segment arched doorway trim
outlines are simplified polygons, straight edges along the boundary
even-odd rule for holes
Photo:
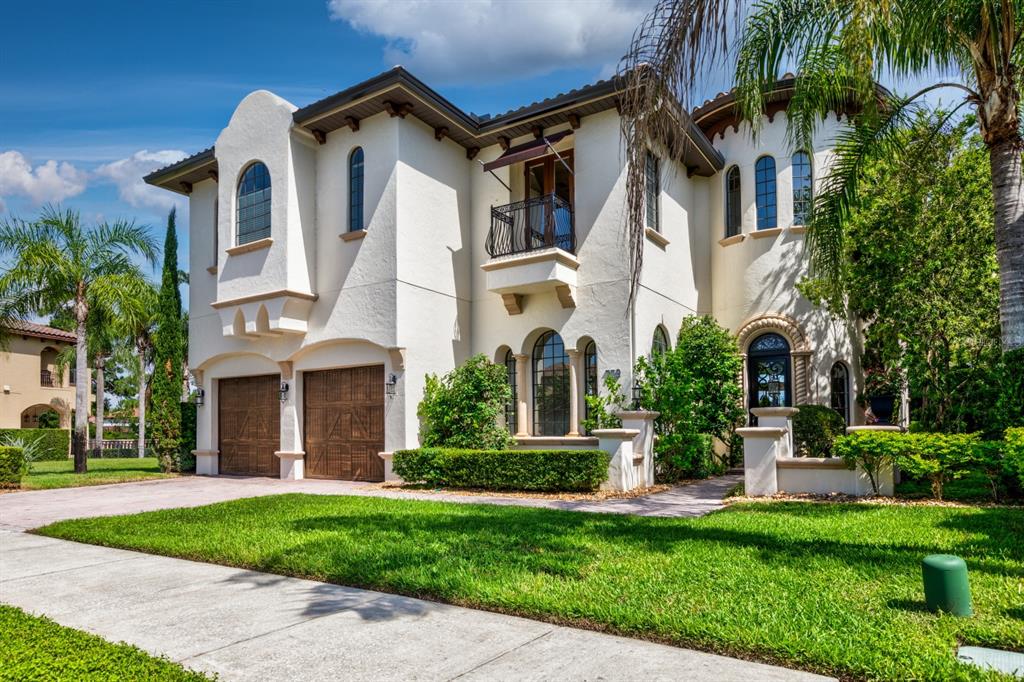
[[[737,339],[743,360],[743,383],[745,394],[748,390],[749,383],[747,355],[750,345],[757,337],[767,332],[773,332],[782,336],[789,343],[792,362],[792,405],[811,403],[813,398],[810,393],[809,385],[812,350],[802,329],[794,319],[782,314],[770,313],[750,319],[741,326],[737,333]]]

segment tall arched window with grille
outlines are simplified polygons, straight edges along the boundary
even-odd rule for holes
[[[598,396],[598,380],[597,357],[596,342],[590,341],[586,346],[584,352],[584,395],[594,397]],[[585,402],[584,417],[590,419],[590,404]]]
[[[517,404],[518,400],[517,373],[517,365],[515,356],[510,348],[505,354],[504,363],[506,370],[507,380],[511,390],[511,397],[509,402],[505,406],[505,422],[510,434],[515,435],[517,432]]]
[[[768,229],[777,227],[776,163],[772,156],[763,156],[756,161],[755,168],[755,180],[757,219],[757,230]]]
[[[355,147],[349,157],[349,231],[364,230],[364,153],[361,147]]]
[[[569,374],[569,359],[560,336],[551,330],[541,335],[534,347],[533,356],[534,419],[533,431],[536,436],[565,436],[569,430],[569,405],[570,397]]]
[[[669,342],[668,334],[663,326],[658,325],[653,333],[651,355],[667,352],[670,348],[670,340]]]
[[[732,166],[726,174],[726,232],[724,236],[728,237],[740,234],[742,227],[741,194],[741,181],[740,170],[738,166]]]
[[[830,373],[830,402],[832,409],[841,415],[848,425],[850,423],[850,390],[849,371],[846,365],[841,362],[836,362],[832,367]]]
[[[262,162],[253,162],[244,171],[239,181],[237,191],[236,222],[236,243],[240,245],[270,237],[271,233],[271,179],[267,168]]]
[[[800,226],[806,225],[811,212],[813,197],[813,174],[810,155],[804,151],[797,151],[792,158],[793,212],[793,224]]]

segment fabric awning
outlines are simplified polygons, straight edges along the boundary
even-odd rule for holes
[[[548,153],[548,144],[552,145],[571,134],[573,130],[566,130],[510,148],[495,160],[484,164],[483,168],[485,172],[542,156]]]

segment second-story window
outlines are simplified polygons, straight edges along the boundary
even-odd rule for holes
[[[793,225],[805,226],[810,216],[813,197],[813,179],[811,161],[809,154],[803,151],[798,151],[792,157],[793,211]]]
[[[647,151],[645,162],[645,191],[646,227],[660,232],[659,198],[660,192],[659,161],[652,151]]]
[[[361,147],[356,147],[351,153],[349,159],[349,231],[356,231],[364,229],[363,199],[364,195],[364,154]]]
[[[741,185],[740,170],[738,166],[732,166],[726,176],[726,232],[725,236],[729,237],[740,234],[742,226],[741,195]]]
[[[246,168],[239,182],[237,193],[237,244],[239,245],[270,237],[271,231],[271,179],[267,168],[262,162],[255,162]]]
[[[774,157],[765,156],[758,159],[755,166],[755,185],[756,191],[757,225],[758,230],[774,228],[777,226],[776,169]]]

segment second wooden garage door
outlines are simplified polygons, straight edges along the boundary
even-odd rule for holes
[[[279,374],[225,379],[221,379],[218,386],[219,422],[220,473],[245,475],[278,476],[280,471],[279,461],[273,453],[280,448]]]
[[[307,477],[368,481],[382,481],[384,477],[383,462],[378,455],[384,447],[384,365],[306,372],[303,376],[305,451],[305,473]]]

